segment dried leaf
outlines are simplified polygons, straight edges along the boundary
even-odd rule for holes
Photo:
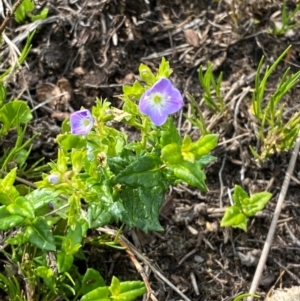
[[[184,30],[184,32],[186,39],[188,43],[195,47],[199,47],[199,43],[200,43],[199,37],[195,30],[191,29],[188,29]]]

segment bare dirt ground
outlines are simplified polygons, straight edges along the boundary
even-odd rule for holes
[[[263,54],[270,65],[289,44],[293,46],[285,60],[280,64],[268,85],[267,93],[274,91],[279,78],[288,66],[295,72],[300,66],[300,35],[297,29],[277,38],[272,33],[274,22],[280,20],[281,1],[271,0],[234,1],[178,0],[106,0],[98,1],[86,0],[60,1],[50,0],[44,4],[50,9],[50,20],[39,28],[33,40],[33,48],[27,60],[28,68],[24,67],[12,81],[15,96],[21,94],[35,106],[51,97],[67,92],[64,96],[55,98],[35,111],[35,118],[31,130],[43,133],[35,143],[32,161],[44,156],[46,161],[54,157],[56,153],[55,138],[62,120],[71,112],[83,106],[89,109],[94,103],[96,97],[108,98],[115,106],[121,106],[118,96],[124,83],[132,83],[138,75],[139,63],[145,63],[155,70],[163,56],[169,61],[173,70],[172,81],[185,95],[184,113],[191,113],[188,93],[193,94],[197,102],[201,102],[202,92],[196,73],[200,65],[206,66],[208,61],[213,62],[215,74],[224,73],[222,92],[230,109],[227,115],[213,123],[214,116],[201,103],[201,107],[212,132],[220,134],[220,144],[214,152],[218,160],[207,169],[207,184],[210,190],[205,194],[183,185],[172,188],[161,211],[161,222],[165,229],[162,233],[143,234],[136,231],[125,231],[125,235],[152,264],[191,300],[211,301],[215,300],[230,301],[238,294],[249,290],[259,256],[265,240],[291,153],[273,155],[268,161],[256,163],[248,146],[258,147],[259,143],[254,134],[254,120],[249,111],[254,84],[253,75]],[[299,205],[300,185],[300,159],[298,159],[270,252],[259,287],[258,292],[264,299],[273,287],[288,287],[300,284],[298,273],[300,257],[300,211]],[[260,216],[252,219],[247,234],[240,230],[224,229],[219,226],[225,207],[230,204],[228,192],[236,184],[241,185],[251,193],[268,189],[274,196]],[[88,249],[89,265],[99,268],[108,281],[114,275],[127,280],[141,278],[126,253],[107,248],[99,249]],[[184,300],[151,272],[149,280],[158,300]],[[181,115],[176,119],[183,134],[197,135],[196,129]],[[290,110],[299,105],[300,90],[297,86],[286,98],[286,105]],[[27,29],[10,23],[10,28],[19,27],[18,31],[8,33],[14,37],[23,33]],[[243,101],[237,107],[237,101],[245,89],[250,89]],[[289,10],[296,7],[296,1],[288,1]],[[243,134],[242,138],[229,140]]]

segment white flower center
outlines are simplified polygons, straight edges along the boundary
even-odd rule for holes
[[[152,95],[152,100],[154,105],[159,105],[161,107],[163,106],[165,102],[165,98],[164,95],[163,95],[159,93],[156,93]]]

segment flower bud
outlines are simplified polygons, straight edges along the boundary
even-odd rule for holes
[[[59,175],[55,174],[52,174],[48,176],[48,182],[51,184],[56,184],[60,183],[60,179]]]

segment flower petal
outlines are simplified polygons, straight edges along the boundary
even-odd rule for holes
[[[93,126],[94,122],[94,120],[89,110],[84,109],[73,113],[70,116],[71,133],[75,135],[83,135],[88,134],[91,130]]]
[[[170,80],[165,78],[160,78],[150,89],[152,94],[153,93],[157,92],[162,93],[168,93],[169,90],[173,88],[173,86]]]
[[[166,121],[169,114],[173,114],[181,109],[183,105],[183,98],[179,90],[174,87],[169,79],[161,78],[149,89],[143,94],[140,100],[139,104],[139,108],[142,113],[149,116],[153,123],[157,125],[157,126],[162,125]],[[161,101],[157,101],[157,99],[161,99]]]
[[[156,108],[152,110],[148,115],[151,120],[156,126],[160,126],[165,123],[168,117],[168,114],[162,114],[162,111]]]

